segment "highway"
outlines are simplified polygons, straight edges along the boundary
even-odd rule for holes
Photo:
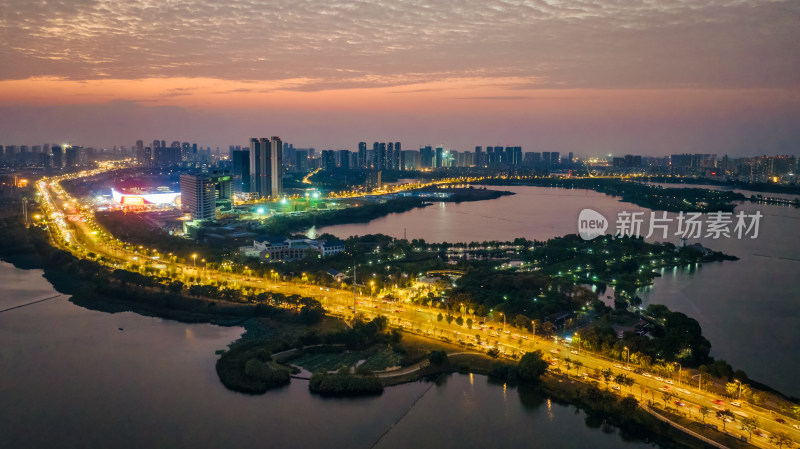
[[[632,394],[641,401],[651,400],[663,405],[662,393],[666,391],[672,394],[669,405],[700,419],[699,406],[711,408],[704,421],[722,428],[722,422],[714,415],[718,409],[731,409],[737,420],[745,415],[758,418],[763,437],[753,433],[751,442],[760,447],[773,447],[768,440],[769,434],[779,430],[789,433],[793,440],[800,442],[800,424],[783,416],[786,423],[778,423],[771,412],[744,404],[740,407],[733,406],[726,400],[687,382],[685,376],[680,383],[673,379],[662,379],[648,373],[637,374],[617,361],[612,361],[567,345],[554,339],[543,339],[495,321],[480,325],[481,318],[469,316],[475,323],[472,329],[437,319],[438,313],[447,314],[443,309],[381,301],[368,295],[359,294],[354,298],[354,291],[303,284],[298,284],[275,279],[250,277],[213,270],[187,263],[183,264],[165,260],[157,252],[143,248],[138,252],[125,249],[125,244],[104,232],[95,222],[93,207],[81,205],[58,185],[61,180],[72,177],[85,177],[118,167],[109,163],[97,169],[50,179],[43,179],[37,182],[42,208],[47,217],[54,243],[80,257],[86,258],[91,253],[104,256],[112,267],[123,267],[130,263],[140,264],[148,258],[153,264],[166,263],[186,276],[201,277],[206,282],[213,280],[226,281],[233,286],[251,287],[256,291],[280,292],[286,295],[297,294],[318,299],[329,314],[345,317],[352,317],[354,309],[368,318],[380,315],[388,317],[391,325],[438,339],[442,339],[484,352],[491,347],[496,347],[505,355],[518,355],[539,349],[561,369],[590,381],[596,370],[611,369],[614,374],[624,373],[636,382],[631,387],[616,386],[612,379],[607,386],[621,394]],[[729,422],[726,427],[730,434],[748,436],[746,432],[740,430],[737,422]],[[571,359],[572,369],[566,370],[566,358]],[[600,388],[606,388],[602,377],[598,381]],[[582,366],[574,367],[577,360]]]

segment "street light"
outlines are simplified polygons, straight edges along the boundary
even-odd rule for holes
[[[193,262],[193,266],[196,272],[196,262],[197,254],[192,254]]]
[[[627,346],[623,348],[626,352],[626,366],[630,365],[629,364],[629,356],[630,352],[628,347]]]
[[[678,362],[673,362],[673,364],[678,364],[679,368],[679,376],[678,381],[680,385],[681,382],[681,375],[682,367],[680,363]]]
[[[741,381],[737,379],[734,379],[735,382],[738,383],[738,395],[737,400],[740,400],[741,396]]]

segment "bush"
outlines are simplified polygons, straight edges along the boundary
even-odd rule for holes
[[[548,366],[542,357],[541,351],[537,350],[538,351],[528,352],[522,356],[518,364],[518,374],[521,380],[529,382],[538,382],[540,377],[546,372]]]
[[[309,390],[313,393],[329,396],[349,396],[372,395],[381,394],[383,391],[383,386],[379,378],[374,375],[359,375],[316,373],[311,378],[309,384]]]
[[[447,355],[445,351],[431,351],[428,356],[429,362],[433,365],[441,366],[447,362]]]

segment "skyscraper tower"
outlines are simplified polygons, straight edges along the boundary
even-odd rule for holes
[[[250,174],[250,192],[256,194],[260,197],[269,197],[268,170],[268,160],[267,149],[269,145],[269,139],[265,138],[251,138],[249,156],[250,162],[249,166]]]
[[[270,163],[270,196],[273,198],[277,198],[281,196],[283,192],[282,175],[283,177],[283,161],[282,157],[283,151],[283,146],[280,137],[274,136],[271,138],[269,155]]]
[[[367,146],[366,142],[359,142],[358,147],[358,164],[360,168],[364,169],[368,168],[367,153]]]

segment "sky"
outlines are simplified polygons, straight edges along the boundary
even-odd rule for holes
[[[226,149],[231,144],[246,144],[250,137],[279,136],[298,147],[355,149],[359,141],[402,141],[405,149],[431,144],[466,151],[477,145],[521,145],[524,151],[559,150],[584,155],[633,153],[651,155],[692,152],[744,155],[800,153],[800,1],[740,0],[479,0],[338,1],[284,0],[0,0],[0,145],[70,142],[94,147],[130,146],[138,139],[181,140]]]

